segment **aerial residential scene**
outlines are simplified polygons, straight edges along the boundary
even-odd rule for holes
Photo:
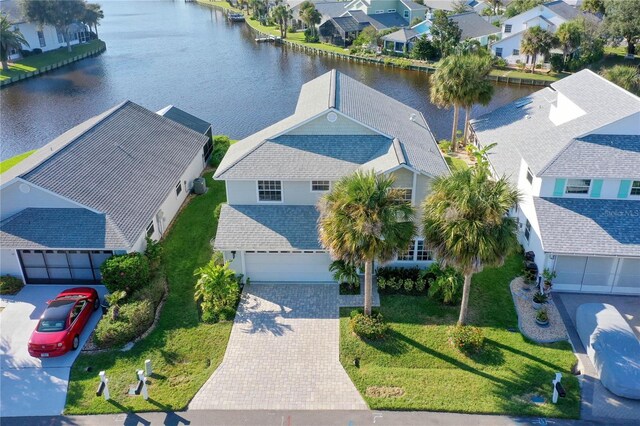
[[[640,0],[0,0],[0,423],[4,425],[640,425]]]

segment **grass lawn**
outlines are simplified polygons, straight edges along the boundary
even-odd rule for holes
[[[445,154],[444,157],[447,164],[453,173],[454,172],[460,170],[464,170],[468,168],[468,166],[465,161],[459,158],[453,157],[450,156]]]
[[[589,68],[599,73],[608,68],[618,65],[634,66],[635,67],[640,66],[640,55],[635,55],[633,59],[626,59],[626,47],[605,47],[605,55],[603,59]]]
[[[215,207],[225,201],[224,182],[213,182],[209,171],[205,176],[210,190],[206,194],[194,197],[179,215],[163,242],[163,263],[169,286],[169,294],[156,329],[145,340],[138,342],[130,352],[113,351],[92,355],[82,354],[72,367],[65,414],[113,413],[132,410],[140,411],[179,410],[184,408],[221,362],[228,342],[232,322],[205,324],[199,321],[197,308],[193,299],[195,279],[193,273],[196,268],[206,263],[211,257],[210,239],[214,236],[217,224],[213,214]],[[126,395],[130,385],[134,383],[135,371],[143,368],[145,359],[152,359],[155,374],[149,378],[149,400],[145,402],[141,396],[131,397]],[[95,396],[99,370],[105,370],[109,381],[112,399],[108,402]],[[92,372],[86,372],[88,367],[92,368]]]
[[[501,70],[495,69],[490,72],[490,75],[502,77],[506,77],[526,79],[536,80],[543,81],[556,81],[571,74],[561,72],[563,73],[548,72],[550,73],[544,73],[537,71],[533,74],[529,71],[505,70]]]
[[[28,157],[37,150],[32,150],[27,152],[26,152],[7,159],[0,162],[0,174],[5,172]]]
[[[72,46],[72,50],[71,54],[67,51],[66,47],[21,59],[9,65],[9,71],[0,70],[0,80],[4,80],[30,72],[38,70],[45,66],[52,65],[66,59],[70,59],[76,56],[93,51],[104,45],[104,42],[100,40],[93,40],[87,43]]]
[[[341,309],[341,361],[356,386],[372,409],[417,410],[579,418],[580,394],[578,380],[569,373],[575,360],[568,342],[544,345],[535,344],[527,340],[518,332],[509,332],[507,328],[517,328],[517,319],[508,284],[522,270],[521,256],[511,256],[502,268],[488,269],[474,277],[470,301],[471,324],[482,327],[487,340],[484,352],[470,358],[453,349],[447,341],[447,328],[457,320],[459,308],[443,306],[424,297],[393,295],[382,295],[381,311],[390,325],[390,332],[384,340],[366,343],[349,332],[349,308]],[[549,402],[538,407],[524,400],[531,394],[542,395],[548,402],[551,397],[551,381],[557,371],[562,372],[567,396],[555,406]],[[405,393],[401,396],[380,396],[388,387],[400,387]],[[354,357],[360,357],[360,368],[354,367]]]

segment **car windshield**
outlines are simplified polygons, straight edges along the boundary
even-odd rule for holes
[[[74,307],[76,300],[72,299],[58,299],[51,302],[46,309],[43,314],[37,328],[38,332],[53,332],[65,330],[66,321],[72,308]]]

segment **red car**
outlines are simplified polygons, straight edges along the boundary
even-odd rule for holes
[[[70,288],[62,292],[53,300],[49,301],[47,306],[29,340],[28,345],[29,354],[34,357],[43,358],[61,356],[71,350],[77,349],[80,342],[80,334],[94,311],[100,307],[99,295],[95,289],[87,287]]]

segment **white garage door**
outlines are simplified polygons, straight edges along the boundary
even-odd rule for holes
[[[330,256],[326,253],[257,253],[247,252],[245,255],[246,276],[252,281],[281,282],[322,282],[333,281],[332,274],[328,269],[331,262]]]
[[[554,280],[554,289],[562,291],[579,291],[593,293],[609,293],[636,294],[640,293],[640,259],[607,257],[563,256],[557,256],[555,266],[557,276]]]

